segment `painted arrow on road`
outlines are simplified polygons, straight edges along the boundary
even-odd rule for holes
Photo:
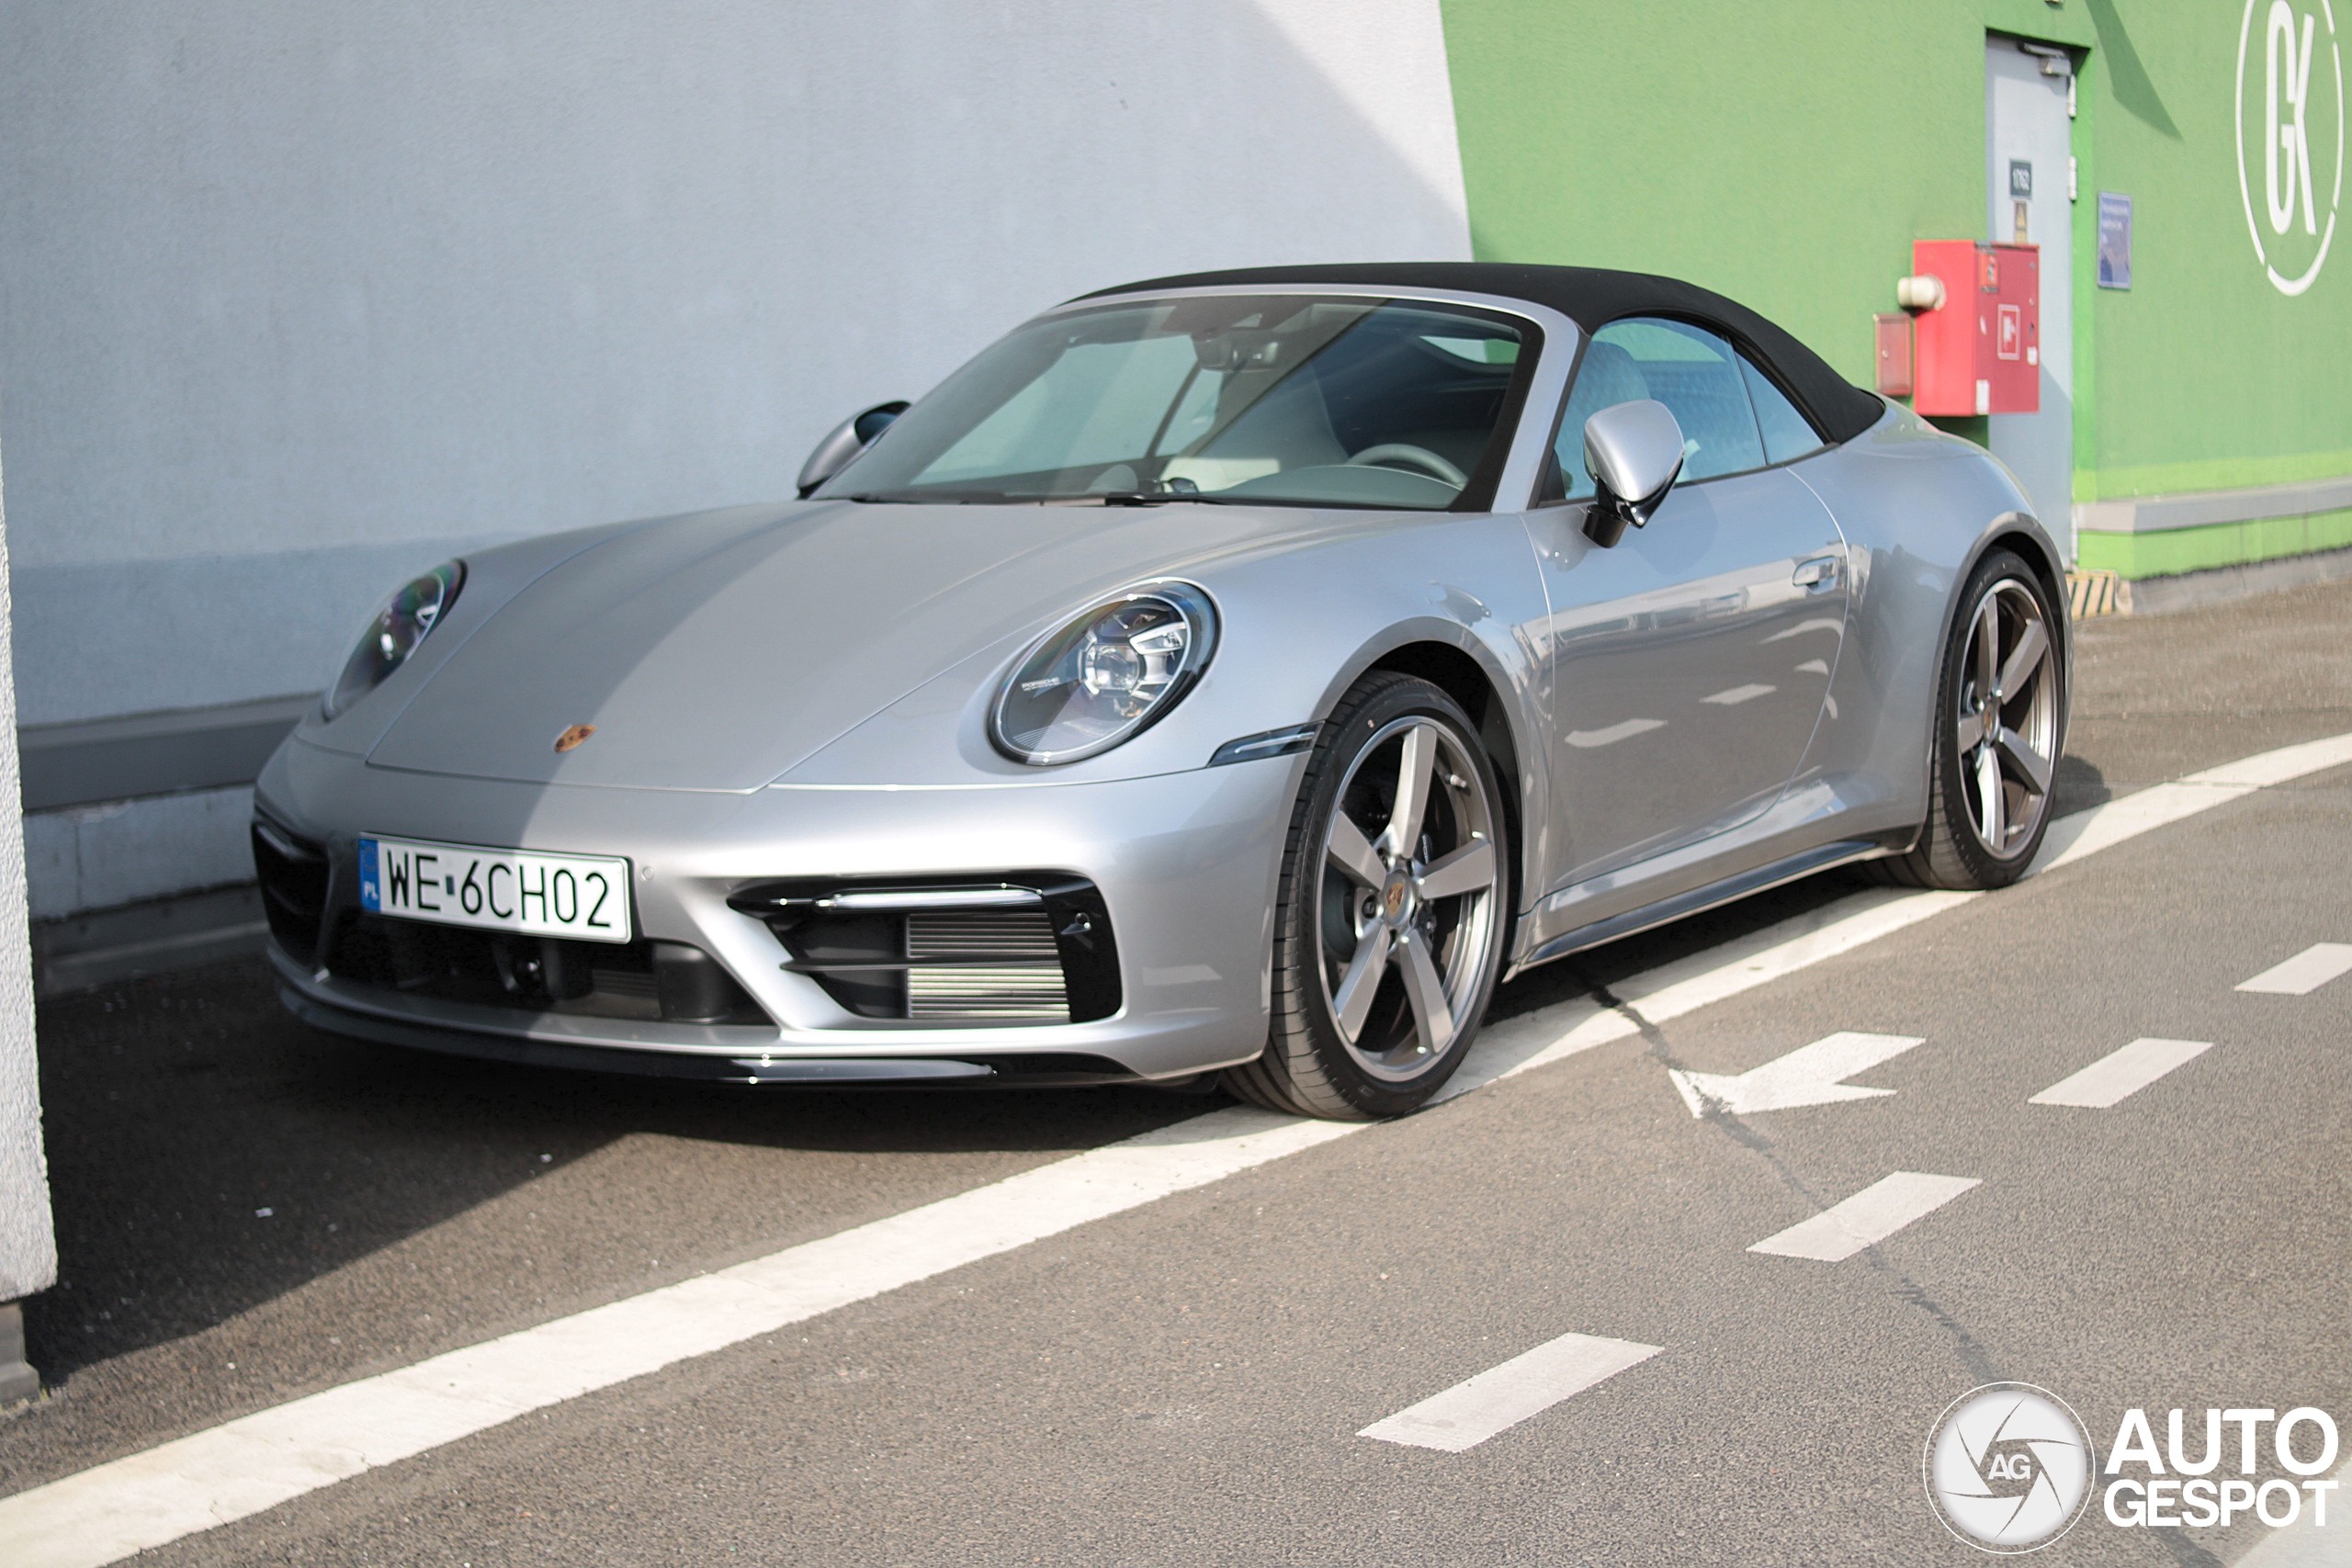
[[[1736,1114],[1830,1103],[1891,1095],[1894,1090],[1845,1085],[1840,1080],[1883,1063],[1924,1043],[1921,1038],[1840,1032],[1813,1043],[1741,1075],[1730,1076],[1670,1070],[1670,1077],[1695,1117],[1702,1117],[1711,1111]]]

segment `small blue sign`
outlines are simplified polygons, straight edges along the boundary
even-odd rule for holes
[[[2097,283],[2098,288],[2129,290],[2132,287],[2132,256],[2133,209],[2132,198],[2125,195],[2099,192],[2098,216]]]

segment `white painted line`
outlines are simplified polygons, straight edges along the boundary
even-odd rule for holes
[[[1748,1247],[1751,1252],[1830,1262],[1841,1261],[1891,1235],[1978,1185],[1982,1179],[1898,1171],[1817,1215]]]
[[[2235,990],[2242,992],[2303,996],[2352,969],[2352,944],[2321,942],[2236,986]]]
[[[1662,1023],[1864,945],[1984,896],[1979,893],[1942,891],[1909,892],[1889,889],[1861,893],[1810,916],[1644,974],[1616,987],[1616,994],[1647,1022]]]
[[[2352,762],[2352,733],[2283,748],[2154,786],[2052,823],[2035,867],[2037,874],[2068,864],[2131,838],[2267,787]]]
[[[0,1500],[0,1540],[9,1543],[9,1568],[96,1568],[523,1415],[1087,1223],[1362,1130],[1367,1124],[1296,1122],[1239,1108],[1222,1111],[778,1254],[257,1413]],[[1584,998],[1494,1026],[1447,1090],[1454,1095],[1638,1032],[1634,1016],[1657,1024],[1782,977],[1983,896],[1966,893],[1873,890],[1651,972],[1617,988],[1627,1008],[1605,1010]],[[2038,869],[2069,861],[2251,790],[2352,760],[2352,734],[2279,750],[2194,777],[2186,810],[2118,812],[2168,784],[2053,823]],[[1660,720],[1634,720],[1611,739],[1663,726]],[[597,1351],[586,1364],[569,1364],[576,1347]]]
[[[256,1512],[329,1483],[458,1439],[535,1410],[650,1372],[1352,1133],[1365,1124],[1306,1122],[1237,1107],[1114,1144],[818,1241],[300,1399],[0,1500],[0,1536],[10,1568],[92,1568]]]
[[[1734,1114],[1804,1107],[1893,1095],[1893,1089],[1848,1086],[1838,1080],[1876,1066],[1924,1043],[1921,1038],[1844,1032],[1827,1036],[1740,1075],[1719,1075],[1671,1070],[1668,1075],[1694,1117],[1703,1117],[1711,1110]]]
[[[2210,1049],[2212,1043],[2141,1037],[2029,1099],[2030,1104],[2100,1109],[2111,1107]]]
[[[1720,705],[1736,705],[1771,693],[1778,689],[1773,685],[1750,683],[1729,689],[1701,698],[1702,703]]]
[[[1633,977],[1614,988],[1623,1007],[1607,1010],[1589,998],[1578,998],[1490,1026],[1481,1034],[1476,1053],[1440,1097],[1449,1098],[1638,1033],[1643,1024],[1661,1024],[1855,949],[1983,896],[1975,893],[1873,889]]]
[[[1357,1436],[1458,1454],[1553,1405],[1659,1353],[1662,1347],[1570,1333],[1521,1355],[1362,1430]]]
[[[2233,1568],[2344,1568],[2352,1562],[2352,1516],[2346,1515],[2347,1499],[2352,1499],[2352,1461],[2346,1462],[2331,1478],[2336,1489],[2325,1494],[2326,1525],[2317,1526],[2313,1505],[2323,1495],[2305,1489],[2295,1522],[2265,1530],[2250,1550],[2237,1559]],[[2307,1489],[2324,1483],[2303,1481],[2301,1486]]]
[[[2262,788],[2290,782],[2318,772],[2352,762],[2352,732],[2284,747],[2185,776],[2180,783],[2186,785]]]

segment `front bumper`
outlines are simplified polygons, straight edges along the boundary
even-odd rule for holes
[[[1266,1039],[1272,908],[1282,843],[1304,758],[1293,756],[1127,781],[947,789],[778,788],[731,794],[526,784],[391,771],[296,739],[283,746],[258,783],[257,806],[279,836],[318,857],[316,929],[279,909],[273,955],[289,1007],[322,1027],[379,1040],[556,1064],[763,1081],[920,1072],[944,1081],[976,1066],[1001,1077],[1086,1081],[1179,1078],[1255,1057]],[[336,939],[357,918],[356,840],[368,832],[449,842],[629,857],[639,941],[682,944],[712,957],[755,1006],[717,1023],[600,1016],[417,994],[373,976],[337,972]],[[767,884],[996,883],[1019,868],[1046,868],[1092,885],[1116,944],[1116,1010],[1081,1022],[938,1022],[859,1015],[804,965],[762,917],[729,906],[729,897]],[[865,1074],[854,1063],[902,1064]]]

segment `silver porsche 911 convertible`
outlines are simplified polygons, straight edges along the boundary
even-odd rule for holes
[[[445,564],[400,589],[258,783],[254,840],[286,1003],[316,1026],[375,1041],[540,1063],[757,1083],[1222,1083],[1267,1107],[1336,1118],[1396,1114],[1426,1100],[1464,1060],[1498,980],[1548,960],[1844,862],[1933,886],[1993,887],[2019,876],[2040,844],[2067,720],[2070,655],[2058,551],[2008,474],[1984,452],[1846,382],[1787,333],[1728,299],[1668,278],[1583,269],[1435,263],[1263,270],[1168,278],[1075,299],[1016,329],[917,402],[866,410],[810,457],[798,499],[535,538]]]

